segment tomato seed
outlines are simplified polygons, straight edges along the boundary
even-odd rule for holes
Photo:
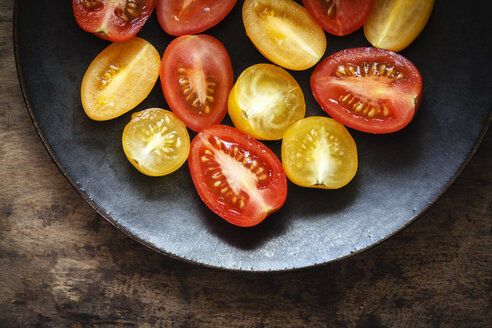
[[[205,114],[210,114],[211,110],[209,105],[215,101],[213,94],[215,93],[216,83],[209,78],[205,81],[206,85],[205,95],[201,97],[196,87],[193,86],[193,80],[189,77],[187,69],[181,67],[177,69],[178,77],[178,83],[181,87],[180,89],[181,93],[185,100],[190,103],[192,108],[200,115]]]
[[[339,65],[334,73],[334,75],[340,78],[352,76],[360,77],[377,76],[384,76],[389,77],[395,79],[399,79],[403,78],[403,74],[396,69],[395,67],[385,63],[378,63],[374,62],[370,63],[364,62],[358,65],[352,64],[343,65]]]
[[[327,15],[329,18],[333,18],[336,16],[337,12],[337,6],[336,1],[332,0],[324,0],[322,4],[326,11]]]

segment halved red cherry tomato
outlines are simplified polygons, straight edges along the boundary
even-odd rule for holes
[[[396,53],[381,49],[368,47],[342,50],[328,57],[316,67],[311,77],[311,86],[314,96],[323,109],[335,120],[347,126],[361,131],[373,133],[389,133],[402,129],[411,121],[420,103],[422,92],[422,81],[419,71],[408,59]]]
[[[189,35],[176,38],[168,46],[163,56],[160,75],[163,92],[168,104],[176,116],[182,120],[190,129],[198,132],[207,126],[220,123],[226,115],[227,109],[227,100],[234,80],[232,65],[227,51],[220,41],[210,35]]]
[[[129,40],[137,34],[151,14],[155,6],[156,0],[72,0],[73,11],[78,25],[83,29],[94,34],[100,38],[112,41],[122,41]]]
[[[232,224],[244,227],[253,226],[261,222],[270,214],[276,211],[284,204],[287,194],[287,180],[281,163],[271,150],[259,141],[232,127],[221,125],[214,125],[203,130],[193,139],[188,161],[193,181],[202,200],[215,213]]]
[[[233,8],[238,0],[158,0],[156,9],[159,22],[166,33],[177,36],[200,33],[212,27],[220,22]]]
[[[374,0],[302,0],[303,3],[307,10],[323,29],[329,33],[339,36],[350,34],[361,27],[369,17],[372,8],[374,4]]]

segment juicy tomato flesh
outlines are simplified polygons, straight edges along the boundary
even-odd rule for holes
[[[305,116],[305,102],[302,90],[294,78],[285,70],[277,66],[269,64],[258,64],[250,67],[241,73],[230,94],[228,104],[229,114],[236,128],[257,139],[266,140],[277,140],[282,138],[286,130],[294,123]]]
[[[112,41],[125,41],[130,39],[136,35],[143,26],[151,14],[155,6],[156,0],[73,0],[72,5],[75,17],[78,24],[81,28],[96,35],[98,37]]]
[[[369,16],[372,8],[374,4],[374,0],[302,0],[303,4],[311,15],[324,30],[333,35],[342,36],[349,34],[360,28],[365,22]]]
[[[267,216],[280,208],[285,203],[287,192],[287,181],[282,165],[276,156],[265,145],[238,130],[229,126],[215,125],[202,130],[192,141],[189,162],[192,179],[201,198],[208,207],[215,213],[232,224],[244,227],[254,226],[264,220]]]
[[[234,79],[232,65],[227,51],[220,41],[210,35],[189,35],[176,38],[168,46],[163,56],[161,68],[161,84],[164,95],[173,112],[191,129],[198,132],[207,126],[220,123],[227,113],[227,101],[229,93],[232,88]]]
[[[415,0],[411,1],[405,0],[376,0],[374,7],[364,27],[364,32],[367,39],[373,46],[393,51],[399,51],[407,47],[420,34],[427,22],[433,9],[434,4],[434,0]]]
[[[282,163],[287,176],[292,182],[300,186],[305,187],[328,189],[337,189],[343,187],[352,180],[356,173],[358,165],[356,144],[350,134],[344,126],[330,118],[324,117],[309,117],[295,123],[286,133],[282,142]]]
[[[156,49],[148,42],[140,38],[136,37],[127,41],[113,43],[102,51],[91,63],[84,76],[81,89],[81,98],[83,107],[87,115],[92,119],[100,121],[112,119],[127,112],[135,107],[148,96],[158,78],[160,66],[160,56]]]
[[[151,176],[161,176],[169,174],[181,167],[188,157],[190,146],[190,138],[187,130],[184,124],[174,116],[172,112],[158,108],[151,108],[140,112],[134,113],[131,120],[126,126],[123,133],[122,140],[123,149],[125,154],[132,165],[144,174]]]
[[[285,68],[295,70],[302,70],[307,69],[313,66],[320,60],[324,53],[326,48],[326,38],[322,29],[311,17],[304,7],[290,0],[245,0],[242,11],[243,21],[248,36],[257,49],[268,59],[274,63]]]
[[[347,126],[364,132],[377,133],[389,133],[402,129],[411,121],[420,103],[422,92],[422,80],[418,71],[412,63],[402,56],[393,52],[376,48],[354,48],[340,51],[328,57],[316,67],[311,77],[311,86],[315,99],[328,114],[337,121]]]
[[[160,25],[168,34],[176,36],[194,34],[202,32],[214,26],[224,19],[236,4],[237,0],[223,0],[219,1],[215,0],[158,0],[157,5],[157,15]]]

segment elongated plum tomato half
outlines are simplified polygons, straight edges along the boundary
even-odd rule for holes
[[[256,64],[243,71],[236,82],[229,96],[228,111],[235,127],[257,139],[266,140],[277,140],[282,138],[286,130],[294,123],[305,116],[305,102],[302,90],[296,81],[286,70],[271,64]]]
[[[127,41],[113,43],[103,50],[90,64],[83,78],[81,89],[81,98],[83,107],[87,115],[92,119],[100,121],[112,119],[121,115],[134,108],[146,98],[157,81],[161,62],[159,54],[153,45],[137,36]]]
[[[330,189],[337,189],[343,187],[352,180],[356,173],[358,165],[357,150],[355,142],[348,131],[343,125],[328,117],[316,117],[312,116],[299,121],[292,125],[285,134],[282,143],[282,163],[287,176],[293,183],[303,187]]]
[[[166,33],[171,35],[178,36],[200,33],[214,26],[224,19],[236,4],[237,0],[158,0],[156,10],[159,23]]]
[[[381,49],[369,47],[348,49],[335,53],[324,60],[315,68],[311,77],[311,86],[315,99],[330,116],[340,123],[352,128],[365,132],[381,134],[393,132],[402,129],[412,120],[421,100],[422,94],[422,81],[419,71],[408,59],[396,53]]]
[[[369,16],[372,8],[374,4],[374,0],[301,0],[307,10],[316,21],[324,30],[333,35],[342,36],[349,34],[362,27]]]
[[[151,14],[156,4],[156,0],[72,0],[72,5],[75,18],[79,26],[83,29],[94,34],[100,38],[112,41],[125,41],[130,39],[138,33],[145,23]]]
[[[151,176],[161,176],[169,174],[175,171],[182,166],[188,157],[190,146],[190,138],[185,125],[169,111],[158,108],[151,108],[133,114],[130,122],[125,126],[122,137],[122,142],[124,153],[132,165],[144,174]]]
[[[203,202],[215,213],[227,221],[238,226],[247,227],[256,225],[262,221],[269,215],[276,211],[284,204],[287,194],[287,180],[281,163],[271,150],[259,141],[232,127],[221,125],[214,125],[204,129],[193,139],[188,162],[194,184]]]
[[[245,0],[242,10],[243,22],[248,36],[261,54],[274,63],[285,68],[293,70],[304,70],[313,66],[320,60],[324,53],[326,48],[326,38],[323,30],[314,20],[309,14],[304,7],[291,0]]]
[[[424,28],[431,14],[434,4],[434,0],[376,0],[374,7],[367,21],[364,26],[364,32],[367,39],[373,46],[393,51],[399,51],[411,44]]]
[[[227,113],[227,100],[233,85],[234,76],[231,61],[227,51],[220,41],[210,35],[186,35],[174,39],[168,46],[163,55],[160,78],[163,92],[168,104],[176,116],[182,120],[189,128],[197,132],[201,130],[207,126],[220,123]]]

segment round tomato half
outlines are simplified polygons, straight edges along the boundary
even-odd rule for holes
[[[285,68],[293,70],[304,70],[313,66],[320,60],[324,53],[326,48],[326,38],[323,30],[308,13],[304,7],[291,0],[246,0],[243,5],[242,12],[243,21],[247,35],[258,50],[268,59],[274,63]]]
[[[327,32],[334,35],[341,36],[349,34],[360,28],[365,22],[369,16],[372,8],[374,4],[374,0],[302,0],[303,4],[311,15],[321,26]]]
[[[174,39],[167,48],[163,56],[160,75],[163,92],[168,104],[176,116],[182,120],[189,128],[197,132],[201,130],[207,126],[220,123],[226,115],[227,109],[227,100],[234,80],[232,65],[227,51],[220,41],[210,35],[186,35]]]
[[[235,127],[257,139],[266,140],[277,140],[282,138],[286,130],[294,123],[305,116],[305,102],[302,90],[298,83],[286,70],[271,64],[256,64],[243,71],[237,80],[229,96],[228,105],[228,112]]]
[[[408,59],[396,53],[381,49],[368,47],[370,48],[356,48],[343,50],[328,57],[315,68],[311,77],[311,86],[315,99],[328,114],[338,122],[350,127],[364,132],[377,133],[389,133],[402,129],[411,121],[420,103],[422,95],[422,81],[419,71]]]
[[[177,36],[200,33],[214,26],[223,20],[236,4],[237,0],[158,0],[156,10],[159,23],[166,33]]]
[[[83,29],[94,34],[100,38],[112,41],[123,41],[128,40],[136,35],[150,16],[156,4],[156,0],[72,0],[72,4],[74,15],[79,26]]]
[[[271,150],[260,142],[244,133],[232,127],[221,125],[215,125],[202,130],[192,141],[188,162],[194,184],[202,200],[213,212],[232,224],[244,227],[254,226],[262,221],[270,214],[276,211],[284,204],[287,194],[287,180],[281,163]]]
[[[356,173],[358,164],[356,143],[343,125],[328,117],[317,117],[313,116],[301,120],[292,125],[286,132],[282,141],[282,163],[287,176],[293,183],[303,187],[330,189],[339,189],[351,181]]]
[[[182,166],[188,157],[190,145],[190,138],[186,126],[169,111],[158,108],[151,108],[133,114],[130,122],[125,126],[122,137],[122,143],[124,152],[131,164],[141,172],[150,176],[161,176],[169,174],[175,171]]]

